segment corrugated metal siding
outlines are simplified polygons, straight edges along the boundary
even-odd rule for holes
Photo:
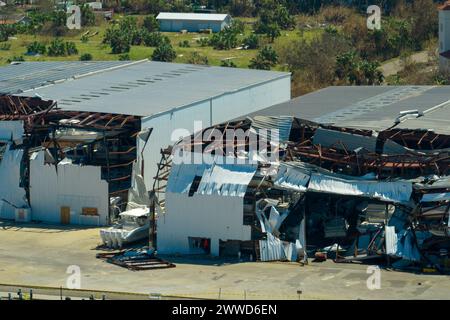
[[[160,20],[160,30],[164,32],[179,32],[182,30],[186,30],[189,32],[199,32],[205,29],[212,29],[213,32],[219,32],[228,24],[221,21],[206,21],[184,20]]]
[[[160,12],[156,18],[158,20],[184,20],[207,21],[223,21],[229,17],[229,15],[227,14],[202,13],[192,13],[170,12]]]
[[[252,120],[252,127],[258,132],[261,130],[275,130],[273,129],[279,130],[279,137],[280,141],[288,141],[291,131],[293,118],[289,116],[270,117],[268,116],[255,116]]]
[[[216,164],[205,171],[200,182],[197,193],[203,195],[216,195],[227,196],[244,197],[248,186],[256,171],[256,165],[223,164]]]

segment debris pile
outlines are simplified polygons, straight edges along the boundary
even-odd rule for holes
[[[352,262],[376,259],[383,259],[395,268],[426,268],[442,272],[449,271],[450,229],[449,220],[450,198],[450,137],[432,131],[391,128],[380,132],[321,124],[292,117],[257,117],[216,125],[196,133],[172,147],[163,151],[159,174],[155,181],[154,190],[163,211],[167,206],[165,194],[168,186],[178,183],[177,173],[182,171],[186,164],[173,164],[173,155],[181,152],[187,158],[198,153],[210,155],[214,160],[212,164],[189,165],[194,174],[190,194],[231,196],[224,191],[223,176],[213,175],[208,167],[220,167],[222,157],[233,157],[257,164],[254,172],[243,193],[243,224],[251,228],[251,239],[241,240],[239,253],[251,255],[260,261],[282,260],[307,262],[308,257],[321,261],[331,258],[336,262]],[[209,193],[202,188],[206,178],[215,186]],[[275,128],[279,142],[270,141],[268,133]],[[259,141],[259,154],[251,153],[253,141]],[[228,165],[228,175],[243,164]],[[233,136],[238,128],[246,132],[244,137]],[[227,190],[233,189],[238,183],[226,186]],[[235,242],[230,239],[221,239],[222,243]]]
[[[24,208],[31,207],[33,211],[33,220],[67,224],[108,225],[117,213],[124,210],[123,206],[117,210],[113,210],[126,203],[133,173],[133,164],[136,159],[136,137],[140,129],[140,117],[116,114],[64,110],[58,107],[56,102],[38,97],[23,97],[5,94],[0,96],[0,177],[4,177],[4,189],[11,189],[2,193],[3,197],[0,201],[0,218],[14,219],[13,207]],[[114,208],[110,203],[111,199],[116,199]]]
[[[100,253],[96,255],[96,257],[105,261],[134,271],[149,270],[169,268],[173,268],[177,266],[176,265],[160,258],[155,256],[153,250],[147,250],[143,249],[137,250],[130,249],[124,251],[105,253]]]

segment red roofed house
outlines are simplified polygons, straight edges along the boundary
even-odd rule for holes
[[[440,57],[439,55],[440,65],[440,71],[450,71],[450,0],[439,6],[439,49]]]

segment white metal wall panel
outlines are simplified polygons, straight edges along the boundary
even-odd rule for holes
[[[38,154],[34,154],[30,162],[30,199],[32,211],[32,219],[52,223],[61,223],[60,209],[64,206],[70,207],[71,215],[71,224],[94,225],[106,225],[108,216],[109,206],[108,183],[101,179],[101,168],[92,166],[83,166],[68,164],[59,164],[56,172],[55,165],[44,164],[44,152],[39,152]],[[81,215],[83,207],[88,207],[97,208],[99,217],[90,217]]]
[[[190,254],[188,237],[202,237],[211,239],[211,255],[219,255],[219,239],[224,240],[251,240],[251,231],[250,226],[243,225],[243,198],[237,197],[202,195],[194,194],[191,198],[187,194],[173,193],[166,193],[166,213],[159,217],[157,224],[158,236],[157,244],[158,248],[158,252],[166,254],[175,253]],[[208,228],[203,227],[207,224]]]
[[[152,134],[145,148],[144,154],[145,164],[144,176],[147,186],[153,186],[153,178],[157,172],[157,165],[161,158],[160,150],[174,143],[171,138],[174,129],[185,128],[192,134],[194,130],[194,121],[201,121],[204,127],[206,127],[244,116],[255,111],[264,109],[273,105],[290,100],[290,76],[287,77],[264,83],[223,95],[209,100],[203,101],[165,113],[142,119],[142,129],[149,128],[153,128]],[[142,145],[138,145],[138,162],[140,157]]]
[[[210,101],[205,101],[187,108],[175,110],[171,113],[166,113],[150,118],[142,120],[142,129],[147,128],[154,128],[144,151],[144,176],[145,182],[148,188],[153,186],[153,178],[157,173],[157,165],[161,158],[160,150],[174,144],[180,138],[179,134],[174,136],[175,140],[171,140],[174,130],[179,129],[185,129],[191,134],[194,129],[194,121],[201,121],[205,127],[210,126]],[[138,147],[138,161],[140,162],[140,156],[143,145],[141,143]]]
[[[22,141],[24,133],[24,126],[23,121],[0,121],[0,141],[12,141],[20,143]]]
[[[25,190],[19,186],[20,184],[20,165],[23,154],[23,150],[10,150],[8,146],[2,160],[0,160],[0,218],[7,219],[15,219],[15,208],[2,200],[5,200],[17,207],[25,207],[27,206]]]
[[[246,115],[253,112],[264,109],[276,104],[288,101],[291,97],[290,88],[290,76],[282,78],[230,93],[213,99],[212,121],[215,124]]]

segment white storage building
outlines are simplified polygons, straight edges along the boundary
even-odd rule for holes
[[[219,32],[231,24],[231,16],[227,14],[192,13],[160,12],[156,18],[159,22],[160,26],[160,31],[167,32],[179,32],[182,30],[186,30],[189,32],[199,32],[203,30],[210,29],[214,32]]]
[[[137,138],[137,156],[140,169],[145,163],[144,177],[147,188],[151,189],[161,156],[160,150],[172,144],[181,137],[173,132],[180,129],[187,134],[192,133],[196,124],[200,121],[203,128],[290,100],[290,73],[155,62],[145,60],[134,62],[48,62],[23,63],[0,68],[0,94],[24,97],[38,97],[44,101],[54,101],[59,110],[83,113],[101,113],[105,115],[129,115],[141,118],[141,130],[149,129],[151,133],[147,142]],[[107,224],[108,189],[100,178],[100,168],[85,166],[77,167],[68,163],[60,163],[56,166],[50,162],[46,163],[44,155],[35,153],[30,161],[30,192],[32,215],[39,220],[49,222],[61,221],[63,207],[72,218],[71,223],[102,225]],[[99,218],[83,220],[80,213],[83,208],[95,208]],[[11,210],[2,209],[0,213],[0,218],[11,218]],[[13,172],[17,176],[6,181],[21,181],[17,167]],[[5,121],[0,121],[0,131],[11,125]],[[10,170],[11,164],[6,162],[0,169]]]

